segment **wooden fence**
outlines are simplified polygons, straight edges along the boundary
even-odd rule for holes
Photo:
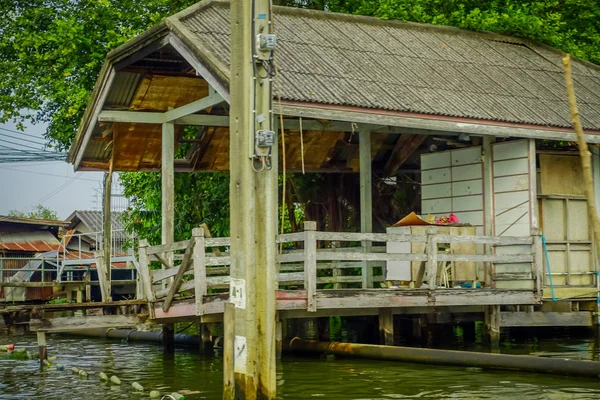
[[[541,295],[543,259],[541,236],[536,232],[527,237],[460,236],[436,234],[433,230],[423,235],[375,233],[345,233],[316,231],[315,222],[305,222],[305,231],[279,235],[276,242],[280,245],[287,244],[286,248],[279,253],[279,288],[289,290],[303,290],[307,292],[307,311],[316,311],[316,294],[318,290],[353,288],[388,288],[383,284],[386,262],[391,261],[420,262],[422,266],[417,287],[421,287],[420,281],[426,281],[428,290],[440,289],[438,279],[440,265],[455,262],[473,262],[486,263],[491,266],[498,264],[531,264],[531,271],[492,274],[493,280],[525,280],[533,282],[533,290]],[[229,238],[206,238],[202,228],[195,228],[191,239],[164,245],[149,246],[146,240],[141,240],[139,250],[140,280],[145,298],[152,302],[163,301],[162,310],[167,313],[175,297],[195,297],[196,315],[203,315],[203,297],[210,293],[228,292],[230,281]],[[371,246],[366,253],[360,245],[364,241],[376,243],[398,242],[425,243],[425,253],[385,253],[385,246]],[[439,252],[438,244],[475,243],[485,245],[480,247],[492,250],[486,254],[454,254]],[[532,249],[524,254],[497,254],[492,248],[500,246],[525,246]],[[162,269],[150,269],[150,262],[161,265]],[[364,276],[371,276],[370,282]]]

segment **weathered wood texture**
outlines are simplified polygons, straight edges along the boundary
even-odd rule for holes
[[[525,312],[500,312],[500,327],[533,327],[556,326],[568,326],[570,327],[581,326],[587,327],[592,326],[593,317],[591,312],[535,312],[531,313]]]
[[[48,319],[32,319],[30,322],[30,329],[33,331],[58,332],[66,332],[72,330],[95,328],[105,327],[108,328],[130,327],[135,326],[143,322],[136,315],[104,315],[100,316],[70,317],[59,317]]]

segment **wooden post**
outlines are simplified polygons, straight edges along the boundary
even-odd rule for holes
[[[542,292],[544,272],[544,257],[541,230],[538,228],[533,228],[531,233],[533,240],[533,246],[532,251],[534,258],[534,262],[532,266],[532,275],[535,281],[535,291],[541,300],[543,295]]]
[[[210,353],[212,350],[212,345],[210,327],[208,323],[201,323],[200,326],[201,348],[202,353]]]
[[[88,265],[88,268],[85,274],[85,279],[84,277],[85,285],[85,298],[86,302],[90,302],[92,301],[91,296],[91,269]]]
[[[104,253],[100,251],[95,252],[96,260],[96,266],[101,295],[102,302],[111,302],[110,284],[107,279],[106,263],[105,262]]]
[[[194,281],[195,294],[196,316],[203,316],[203,298],[207,293],[206,269],[205,258],[205,247],[204,234],[205,232],[203,228],[194,228],[192,232],[192,239],[195,242],[194,247],[193,259]]]
[[[371,133],[367,130],[361,130],[359,134],[359,161],[360,183],[360,207],[361,229],[362,233],[372,233],[372,167],[371,140]],[[372,268],[367,261],[362,261],[362,288],[369,288],[373,287],[373,273]],[[371,253],[371,241],[362,241],[362,247],[363,253]]]
[[[152,278],[151,273],[149,267],[149,261],[147,253],[148,243],[147,239],[141,239],[139,242],[139,268],[138,275],[140,279],[140,283],[142,286],[144,291],[145,299],[149,301],[154,301],[155,299],[154,293],[152,289]]]
[[[596,209],[595,198],[591,160],[591,154],[585,139],[576,100],[575,91],[571,74],[570,54],[566,54],[563,58],[564,73],[572,122],[574,130],[577,136],[584,181],[584,191],[587,199],[589,216],[593,230],[593,235],[596,249],[600,249],[600,223]]]
[[[493,168],[492,145],[495,141],[495,137],[485,136],[484,135],[482,148],[483,168],[484,212],[484,236],[494,236],[494,224],[495,220],[494,203],[493,174]],[[484,263],[484,276],[479,278],[484,282],[486,286],[490,287],[492,283],[491,279],[492,275],[493,264],[488,262],[489,263]],[[495,251],[492,246],[488,244],[484,245],[484,254],[491,254]]]
[[[486,321],[486,327],[488,332],[491,348],[493,352],[497,352],[499,350],[500,332],[500,305],[487,306],[485,313]]]
[[[394,344],[394,324],[393,313],[391,308],[383,308],[379,310],[379,324],[380,340],[380,344],[384,345],[393,346]]]
[[[438,248],[437,237],[433,230],[429,229],[427,233],[427,242],[426,246],[427,252],[427,263],[426,267],[427,271],[427,280],[429,289],[433,290],[436,288],[436,284],[438,265]]]
[[[112,188],[113,166],[112,158],[109,164],[109,171],[104,175],[103,212],[103,245],[104,265],[106,268],[106,279],[107,291],[109,298],[111,293],[111,278],[112,256],[112,225],[111,204]]]
[[[304,286],[307,293],[307,311],[314,312],[317,310],[316,303],[316,291],[317,273],[316,252],[317,248],[316,237],[316,221],[304,221],[304,271]]]
[[[256,130],[270,131],[272,127],[272,101],[271,78],[263,63],[254,61],[256,33],[272,33],[270,0],[241,1],[237,0],[230,4],[231,45],[230,118],[230,159],[231,290],[243,296],[236,301],[235,318],[235,354],[232,365],[225,363],[225,376],[229,377],[233,365],[235,397],[247,399],[274,399],[276,394],[275,328],[277,267],[276,241],[277,229],[277,195],[278,191],[277,172],[278,158],[270,158],[268,167],[254,156]],[[277,135],[274,136],[273,154],[277,148]]]
[[[161,231],[162,237],[161,244],[167,244],[173,243],[174,239],[174,146],[174,122],[162,123],[162,148],[161,171],[162,218]],[[167,258],[169,265],[173,266],[173,253],[169,252]],[[163,280],[162,284],[165,289],[169,280]],[[165,269],[164,264],[160,269]]]
[[[39,353],[40,361],[47,359],[46,335],[46,331],[37,331],[37,338],[39,349]],[[43,362],[39,363],[43,366]]]
[[[76,303],[83,303],[83,291],[81,287],[79,287],[76,292]]]
[[[235,305],[227,302],[225,305],[223,326],[224,330],[223,347],[224,369],[224,389],[223,400],[235,400],[235,385],[234,364],[235,348],[234,350],[235,334]]]
[[[339,266],[339,261],[333,259],[332,264],[332,276],[338,278],[336,277],[342,276],[342,269],[337,267]],[[332,242],[332,251],[336,251],[341,247],[340,244],[342,242]],[[333,285],[334,290],[335,289],[340,289],[342,288],[342,284],[336,280]]]
[[[282,324],[281,320],[278,319],[276,323],[276,358],[277,360],[281,360],[282,352],[283,341],[282,332]]]
[[[162,327],[162,332],[164,351],[166,353],[174,353],[175,348],[174,337],[175,334],[174,329],[174,324],[164,324]]]

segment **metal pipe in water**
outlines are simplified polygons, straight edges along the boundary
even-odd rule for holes
[[[352,357],[429,364],[453,366],[476,367],[491,369],[508,370],[549,374],[579,376],[600,378],[600,362],[558,359],[519,355],[509,355],[474,352],[387,346],[330,342],[306,341],[299,338],[293,338],[283,350],[294,352],[322,353]]]
[[[140,341],[162,343],[162,332],[150,332],[125,329],[119,329],[91,328],[89,329],[83,329],[64,332],[65,334],[77,336],[95,337],[132,340],[130,341]],[[199,346],[201,342],[200,337],[195,335],[179,334],[175,334],[175,344],[193,346]]]

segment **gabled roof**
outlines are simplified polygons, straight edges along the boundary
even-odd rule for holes
[[[557,127],[571,127],[570,117],[562,73],[561,52],[537,43],[490,33],[477,33],[447,27],[380,20],[376,18],[294,8],[274,7],[274,28],[278,41],[276,57],[283,100],[443,116]],[[172,17],[175,31],[186,38],[218,71],[226,80],[230,73],[229,34],[229,2],[211,1],[194,6]],[[597,66],[577,60],[572,67],[584,129],[600,130],[600,70]]]
[[[288,116],[312,118],[314,123],[326,120],[398,127],[392,138],[383,136],[380,142],[389,146],[398,143],[398,134],[444,132],[560,140],[573,140],[561,66],[561,52],[535,42],[489,33],[478,33],[447,27],[381,20],[376,18],[294,8],[274,7],[274,28],[278,42],[275,57],[278,73],[274,88],[276,96],[281,94],[281,105],[274,101],[274,111]],[[78,168],[106,170],[112,157],[115,171],[157,170],[160,166],[161,148],[160,122],[99,120],[100,111],[125,110],[151,114],[182,106],[206,96],[209,83],[224,99],[229,100],[230,52],[229,1],[209,0],[195,5],[165,20],[143,34],[109,53],[69,154],[69,159]],[[600,67],[573,58],[573,74],[583,124],[589,141],[600,142]],[[195,138],[198,143],[193,157],[186,158],[185,171],[228,170],[229,137],[227,125],[206,125],[214,128]],[[307,131],[304,139],[318,144],[323,152],[306,151],[307,163],[319,170],[325,167],[355,170],[355,151],[347,157],[335,158],[346,153],[339,142],[350,142],[352,124],[331,135],[318,130]],[[227,118],[226,107],[210,111],[216,118]],[[294,160],[299,148],[286,148],[287,160]],[[385,159],[390,150],[377,150],[376,159]],[[183,123],[176,127],[176,142],[181,139]]]
[[[70,229],[74,229],[80,222],[86,225],[90,232],[103,232],[103,211],[87,210],[75,210],[67,219]],[[124,231],[124,225],[121,219],[123,212],[111,212],[111,223],[113,230]]]
[[[25,227],[35,226],[42,227],[65,227],[69,224],[67,221],[57,220],[51,220],[35,218],[14,217],[10,216],[0,216],[0,225],[19,225]]]

